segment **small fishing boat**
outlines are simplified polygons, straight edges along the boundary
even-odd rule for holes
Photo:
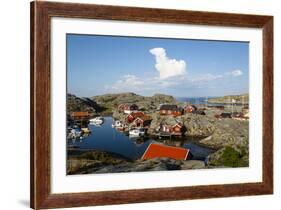
[[[90,122],[90,124],[95,125],[99,125],[103,124],[104,120],[103,117],[96,117],[94,118],[89,120]]]
[[[136,128],[134,129],[129,130],[129,135],[132,137],[138,137],[146,135],[145,134],[145,130],[141,128],[139,129]]]

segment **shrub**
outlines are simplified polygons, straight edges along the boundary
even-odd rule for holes
[[[212,165],[218,166],[235,167],[244,167],[248,166],[248,162],[246,160],[245,162],[244,154],[245,152],[240,153],[240,152],[229,146],[227,146],[222,150],[220,155],[214,160],[213,160],[209,163]]]

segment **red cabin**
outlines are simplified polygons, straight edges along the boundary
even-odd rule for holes
[[[140,117],[138,117],[136,118],[133,123],[134,123],[136,127],[145,127],[149,126],[152,120],[150,116],[144,115]]]
[[[182,135],[184,131],[183,130],[183,126],[179,123],[177,123],[173,125],[169,125],[165,124],[160,126],[160,132],[169,133],[169,134],[178,136]]]
[[[127,114],[131,114],[133,112],[139,111],[137,110],[139,109],[138,106],[135,104],[120,104],[118,107],[118,111],[121,112],[123,112]]]
[[[176,106],[178,105],[173,105],[163,104],[165,105],[161,105],[160,108],[160,114],[163,115],[169,115],[178,116],[182,115],[184,110],[183,109],[183,108]]]
[[[128,123],[132,123],[137,117],[141,117],[144,116],[144,112],[133,112],[127,116],[127,121]]]
[[[87,112],[72,112],[71,115],[70,115],[73,120],[85,120],[89,118],[89,113]]]

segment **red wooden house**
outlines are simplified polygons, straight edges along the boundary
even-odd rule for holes
[[[90,116],[88,112],[84,112],[80,111],[81,112],[72,112],[70,116],[73,120],[87,120],[89,117]]]
[[[165,133],[167,133],[171,135],[180,136],[183,134],[184,130],[183,124],[182,126],[180,123],[176,123],[173,125],[164,124],[160,125],[160,130],[158,131]]]
[[[121,112],[123,112],[127,114],[131,114],[133,112],[139,111],[137,110],[139,109],[138,106],[135,104],[120,104],[118,107],[118,111]]]
[[[178,105],[173,105],[165,104],[163,105],[161,105],[160,108],[160,114],[163,115],[169,115],[178,116],[182,115],[184,111],[183,108],[176,106]]]
[[[137,117],[133,122],[136,127],[145,127],[149,126],[152,120],[150,116],[144,115],[140,117]]]
[[[128,123],[132,123],[137,117],[141,117],[144,116],[144,112],[133,112],[127,116],[127,121]]]

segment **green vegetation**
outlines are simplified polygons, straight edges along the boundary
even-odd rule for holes
[[[246,154],[245,150],[243,148],[240,152],[233,148],[229,146],[228,146],[223,149],[219,151],[219,156],[217,159],[210,161],[209,165],[217,166],[236,167],[244,167],[248,166],[248,162],[243,158]]]

